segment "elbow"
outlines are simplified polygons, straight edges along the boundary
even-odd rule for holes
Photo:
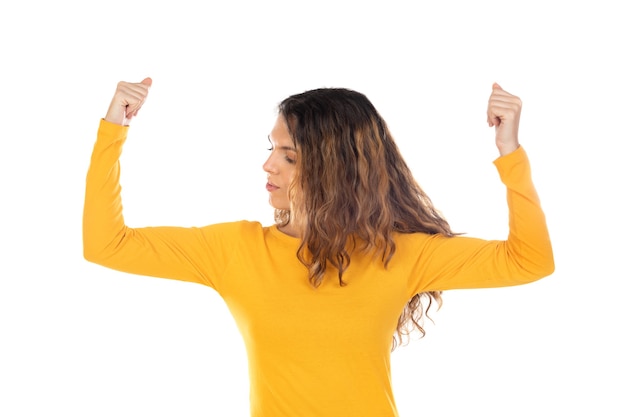
[[[542,271],[542,277],[546,277],[553,274],[555,270],[555,266],[554,255],[551,244],[549,244],[544,252],[544,260],[542,263],[543,268]]]
[[[101,265],[105,262],[105,258],[107,253],[103,244],[99,243],[99,239],[94,239],[89,236],[84,234],[83,237],[83,257],[86,261],[97,264]]]
[[[531,278],[531,281],[536,281],[549,276],[553,274],[555,270],[555,264],[553,254],[551,250],[546,252],[544,256],[541,257],[537,260],[528,268],[527,267],[527,271]]]
[[[537,281],[541,279],[545,278],[553,274],[555,270],[555,266],[553,262],[552,262],[544,264],[540,267],[535,269],[532,273],[533,277],[532,281]]]
[[[553,256],[551,256],[550,259],[549,263],[545,271],[545,275],[543,276],[548,276],[553,274],[555,270],[555,264]]]
[[[88,245],[84,243],[83,244],[83,258],[87,261],[92,263],[99,264],[101,263],[101,260],[97,253],[98,252]]]
[[[549,276],[553,274],[555,270],[555,264],[553,256],[552,255],[546,263],[545,263],[543,271],[542,270],[541,278]]]
[[[512,265],[512,270],[516,276],[516,284],[524,284],[534,282],[553,274],[555,270],[555,265],[554,258],[551,246],[545,246],[531,251],[527,251],[523,256],[518,254],[519,255],[513,257],[515,260]]]
[[[105,233],[101,230],[97,230],[89,227],[84,227],[83,230],[82,240],[83,246],[83,257],[86,261],[100,265],[105,266],[109,263],[112,256],[121,239],[118,236]]]
[[[103,236],[97,233],[87,232],[83,232],[83,257],[86,261],[106,267],[112,268],[117,259],[119,262],[119,254],[126,236],[125,232],[112,238],[109,236]]]
[[[83,258],[87,261],[93,263],[99,264],[100,253],[102,252],[100,249],[101,246],[100,241],[98,238],[99,235],[85,218],[83,218],[82,243]]]

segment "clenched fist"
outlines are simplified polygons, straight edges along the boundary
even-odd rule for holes
[[[496,83],[494,82],[491,95],[489,99],[487,113],[487,121],[490,127],[495,126],[496,136],[496,144],[501,156],[505,155],[514,151],[519,147],[518,132],[522,103],[519,98],[505,91]]]
[[[146,78],[139,83],[119,82],[105,118],[106,121],[121,125],[128,125],[133,117],[135,117],[147,98],[148,92],[152,82],[152,78]]]

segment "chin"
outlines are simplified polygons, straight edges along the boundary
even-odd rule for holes
[[[269,205],[273,208],[277,210],[290,210],[290,205],[288,204],[279,204],[281,203],[274,201],[270,196],[269,201]]]

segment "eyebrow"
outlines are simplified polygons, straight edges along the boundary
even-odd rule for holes
[[[294,147],[288,146],[278,146],[277,148],[281,150],[293,151],[296,152],[296,150]],[[270,137],[270,135],[268,135],[267,138],[273,148],[273,144],[274,145]]]

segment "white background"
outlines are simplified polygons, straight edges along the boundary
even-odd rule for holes
[[[277,103],[288,95],[316,87],[344,86],[364,92],[383,114],[416,177],[457,231],[484,238],[505,238],[507,230],[504,190],[491,163],[497,154],[484,112],[493,81],[524,100],[520,137],[530,156],[535,180],[549,222],[556,258],[556,273],[540,282],[516,288],[446,292],[444,305],[427,327],[428,336],[392,353],[395,398],[402,416],[478,415],[483,416],[625,415],[624,308],[624,178],[623,158],[625,101],[624,14],[618,1],[531,1],[309,2],[268,1],[88,2],[4,2],[0,9],[0,211],[0,416],[245,416],[249,412],[246,361],[241,339],[223,302],[212,290],[198,285],[122,274],[88,263],[82,259],[81,222],[84,181],[97,128],[118,81],[155,80],[148,101],[132,125],[122,162],[123,197],[128,225],[201,225],[244,218],[272,223],[261,169]]]

